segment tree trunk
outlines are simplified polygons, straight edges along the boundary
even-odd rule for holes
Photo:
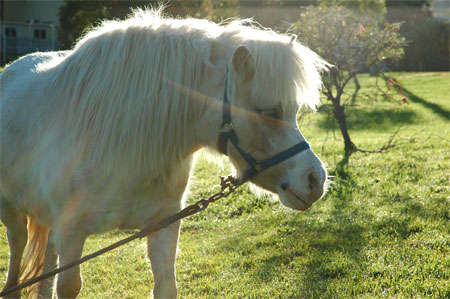
[[[359,81],[356,74],[355,74],[353,78],[355,86],[356,92],[354,93],[357,93],[361,87],[359,83]]]
[[[344,109],[340,102],[340,96],[338,96],[338,97],[332,100],[334,108],[333,112],[335,117],[338,122],[342,135],[344,139],[345,148],[345,152],[346,154],[350,154],[356,150],[356,145],[352,142],[347,128],[346,117]]]
[[[354,104],[356,102],[356,98],[360,88],[361,88],[361,87],[358,80],[356,73],[353,78],[355,86],[355,90],[352,96],[352,98],[351,102]]]

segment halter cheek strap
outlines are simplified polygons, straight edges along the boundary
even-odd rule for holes
[[[239,145],[239,139],[234,129],[231,119],[231,105],[228,96],[228,68],[225,77],[223,103],[223,116],[221,128],[221,132],[219,136],[219,146],[222,153],[228,156],[227,147],[227,143],[229,139],[235,148],[250,167],[250,168],[246,170],[240,180],[242,182],[249,180],[262,171],[282,162],[303,151],[310,148],[309,143],[305,141],[300,142],[276,155],[261,161],[254,159],[252,155],[244,150]]]

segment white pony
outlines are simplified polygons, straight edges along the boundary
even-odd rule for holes
[[[182,207],[194,153],[202,147],[219,152],[218,139],[221,131],[225,78],[228,83],[225,92],[229,96],[233,125],[241,147],[259,161],[275,155],[297,143],[305,141],[296,124],[296,112],[303,106],[314,109],[319,100],[320,72],[327,65],[318,56],[288,36],[257,27],[250,21],[233,21],[226,25],[219,25],[206,20],[188,19],[172,19],[161,16],[160,10],[137,10],[125,21],[108,21],[87,33],[71,51],[30,54],[7,66],[1,76],[1,219],[6,227],[10,249],[10,260],[6,288],[56,267],[58,257],[61,266],[80,257],[87,235],[116,229],[137,229],[179,211]],[[327,175],[322,163],[308,147],[303,151],[253,177],[252,183],[277,194],[283,204],[294,209],[305,210],[323,195]],[[178,222],[148,237],[148,253],[151,261],[155,284],[154,297],[176,297],[175,260],[180,224]],[[57,292],[58,298],[75,298],[82,285],[79,266],[58,274]],[[229,141],[226,145],[229,158],[240,176],[249,166]],[[54,279],[47,279],[29,293],[47,298],[54,296]],[[11,297],[20,297],[18,292]]]

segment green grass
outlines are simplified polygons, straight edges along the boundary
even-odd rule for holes
[[[381,154],[354,153],[347,162],[343,154],[343,143],[335,123],[327,120],[326,111],[303,116],[299,122],[302,131],[334,177],[329,193],[306,212],[295,212],[282,207],[277,201],[267,197],[257,198],[245,187],[229,198],[217,202],[201,214],[185,221],[182,226],[177,263],[177,276],[180,298],[450,298],[450,130],[450,73],[396,73],[389,75],[398,79],[409,98],[408,104],[401,104],[402,95],[394,89],[390,90],[391,99],[387,100],[380,96],[376,99],[368,100],[362,97],[352,106],[347,108],[351,137],[358,146],[365,149],[380,148],[401,125],[396,146]],[[153,285],[149,264],[145,259],[145,241],[136,241],[81,266],[85,282],[79,298],[147,298]],[[188,202],[193,202],[212,193],[211,187],[218,183],[217,174],[228,174],[228,164],[223,172],[210,162],[200,161],[196,167]],[[85,255],[128,235],[115,231],[90,237],[85,247]],[[0,234],[0,272],[6,274],[8,251],[4,228]],[[360,75],[361,93],[374,94],[375,79],[366,75]]]

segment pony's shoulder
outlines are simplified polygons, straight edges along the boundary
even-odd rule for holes
[[[57,52],[38,52],[26,55],[18,59],[6,66],[2,73],[0,73],[0,84],[2,92],[2,100],[1,98],[2,107],[10,100],[16,103],[19,96],[29,92],[31,95],[43,90],[45,82],[40,80],[44,77],[41,74],[51,66],[59,63],[67,55],[67,51],[59,51]],[[24,100],[35,97],[23,96]]]

